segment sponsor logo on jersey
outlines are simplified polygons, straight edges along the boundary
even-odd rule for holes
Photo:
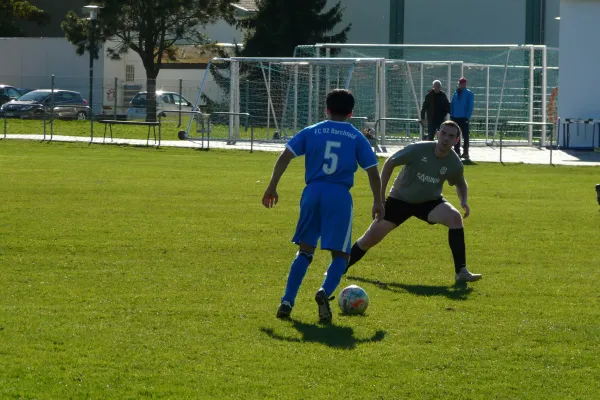
[[[447,167],[443,166],[440,171],[440,175],[445,175],[447,171]]]
[[[428,176],[422,173],[418,173],[417,176],[418,179],[424,183],[430,183],[437,184],[441,181],[439,180],[441,179]]]
[[[425,162],[426,164],[427,160],[427,157],[422,157],[421,162]]]

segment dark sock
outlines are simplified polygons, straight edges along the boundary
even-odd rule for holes
[[[344,273],[346,273],[350,267],[362,259],[364,255],[365,255],[367,251],[361,249],[358,244],[356,241],[352,247],[350,255],[350,259]]]
[[[462,267],[466,267],[466,253],[464,233],[464,227],[459,229],[449,229],[448,235],[448,239],[449,243],[452,253],[454,261],[455,267],[455,272],[458,273]]]

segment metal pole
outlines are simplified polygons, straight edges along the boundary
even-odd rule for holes
[[[270,115],[271,105],[271,98],[272,97],[268,96],[267,113],[267,136],[266,138],[267,140],[271,138],[270,131],[270,121],[271,113]],[[269,61],[268,66],[267,87],[266,89],[268,93],[271,83],[271,64]],[[263,77],[264,75],[264,70],[263,72]]]
[[[376,114],[378,118],[386,118],[386,104],[387,100],[386,87],[387,80],[386,73],[386,64],[385,60],[377,61],[376,70],[376,74],[378,75],[378,79],[375,80],[379,82],[379,86],[376,89],[376,94],[379,93],[379,100],[375,103],[379,106],[377,107]],[[382,148],[385,152],[386,140],[386,124],[384,120],[380,126],[378,134],[380,138]]]
[[[179,104],[178,108],[179,112],[178,119],[178,128],[181,127],[182,121],[182,116],[181,112],[182,108],[182,104],[181,103],[183,98],[182,96],[183,84],[183,80],[181,77],[179,80]]]
[[[252,121],[249,121],[251,129],[251,146],[250,153],[253,153],[253,149],[254,135],[254,127]]]
[[[508,68],[508,65],[510,58],[511,49],[509,49],[507,53],[506,62],[504,72],[504,76],[501,88],[500,96],[498,106],[495,124],[495,137],[498,133],[498,126],[501,110],[501,108],[506,80]]]
[[[311,63],[309,66],[309,78],[308,99],[308,126],[312,125],[312,111],[313,89],[313,66]]]
[[[315,108],[315,112],[314,114],[318,121],[319,117],[320,93],[320,67],[317,63],[316,68],[316,72],[315,93],[316,94],[314,103]],[[321,57],[320,50],[320,48],[316,48],[316,57],[319,58]]]
[[[529,67],[529,122],[534,122],[534,76],[535,56],[535,52],[534,48],[530,47],[529,50],[530,54]],[[528,130],[528,145],[531,146],[533,139],[533,125],[529,125]]]
[[[114,106],[113,104],[114,112],[114,120],[117,120],[117,115],[118,95],[118,79],[119,78],[115,77],[114,84]]]
[[[553,165],[553,137],[554,125],[552,125],[550,129],[550,165]]]
[[[297,63],[295,66],[294,64],[294,107],[293,128],[293,134],[296,134],[297,130],[298,120],[298,81],[299,67]]]
[[[542,107],[542,123],[544,124],[542,127],[542,131],[541,146],[545,146],[546,141],[547,127],[545,124],[547,123],[547,47],[544,46],[542,50],[542,99],[541,103]]]
[[[499,135],[500,145],[500,163],[503,164],[502,155],[503,145],[502,132],[499,132],[498,135]]]
[[[424,100],[424,62],[421,62],[420,65],[420,104],[422,104]],[[424,138],[425,132],[425,128],[422,126],[420,126],[419,133],[420,137],[419,140],[423,140]],[[409,67],[410,69],[410,65],[406,65]]]
[[[96,19],[92,18],[91,21],[91,28],[89,36],[90,46],[89,51],[90,55],[89,64],[89,93],[90,115],[90,126],[91,140],[93,141],[94,134],[93,115],[93,66],[95,46],[95,39]]]
[[[270,109],[273,115],[274,122],[276,131],[280,136],[281,133],[277,120],[277,116],[275,111],[274,106],[271,95],[271,90],[270,83],[268,83],[266,75],[265,75],[263,67],[261,62],[261,70],[263,77],[264,82],[266,86],[268,99],[268,104],[270,105]],[[240,110],[236,110],[237,113]],[[269,110],[267,110],[267,113],[269,113]]]
[[[422,104],[424,100],[424,62],[421,62],[420,65],[420,103]]]
[[[488,64],[487,68],[486,79],[486,118],[485,122],[486,140],[486,144],[488,143],[489,137],[489,118],[490,96],[490,67]]]
[[[326,85],[324,93],[326,94],[329,92],[330,88],[330,64],[326,64]],[[326,48],[326,53],[325,57],[330,59],[330,54],[331,50],[330,48]],[[325,114],[324,115],[324,119],[327,119],[327,115],[326,110],[324,110]]]
[[[54,117],[53,112],[55,103],[54,100],[55,77],[55,76],[56,75],[52,75],[51,84],[51,103],[50,108],[51,106],[51,110],[50,117],[51,115],[50,122],[50,140],[52,140],[53,136],[53,127]],[[44,136],[44,141],[45,139],[45,134]]]
[[[198,111],[199,109],[199,105],[206,80],[207,77],[210,72],[210,69],[213,63],[212,59],[208,64],[205,71],[200,87],[198,91],[196,102],[195,102],[192,110],[194,111]],[[196,116],[192,114],[189,121],[186,132],[186,135],[188,135]]]
[[[235,89],[239,75],[237,74],[238,66],[238,61],[232,61],[230,65],[230,87],[229,94],[230,98],[229,111],[231,113],[235,112]],[[233,114],[230,114],[229,121],[229,134],[228,139],[230,140],[234,139],[234,122],[235,120]]]
[[[249,104],[250,100],[249,96],[249,85],[250,81],[247,77],[245,80],[245,111],[248,115],[249,113]],[[246,121],[245,126],[247,130],[247,128],[250,122],[249,120],[249,116],[246,116]]]
[[[449,97],[451,94],[450,90],[451,92],[452,82],[451,84],[452,76],[452,62],[449,62],[448,64],[447,79],[447,83],[446,92]]]
[[[7,133],[7,118],[8,117],[4,116],[4,139],[6,139]]]

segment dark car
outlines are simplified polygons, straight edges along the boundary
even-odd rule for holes
[[[13,100],[5,104],[0,107],[0,115],[9,118],[43,118],[45,113],[47,117],[52,111],[55,118],[68,119],[86,120],[90,114],[90,108],[79,92],[63,90],[53,90],[45,89],[43,90],[34,90],[23,95],[17,100]]]
[[[12,100],[15,100],[22,96],[24,93],[18,89],[14,87],[7,85],[0,85],[0,106]]]

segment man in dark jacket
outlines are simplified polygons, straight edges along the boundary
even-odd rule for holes
[[[441,82],[438,80],[434,80],[432,89],[426,95],[421,110],[421,125],[425,126],[425,121],[427,121],[427,140],[433,141],[436,133],[440,126],[445,120],[446,115],[450,112],[450,103],[445,93],[441,89]],[[427,114],[427,119],[425,119],[425,114]]]

